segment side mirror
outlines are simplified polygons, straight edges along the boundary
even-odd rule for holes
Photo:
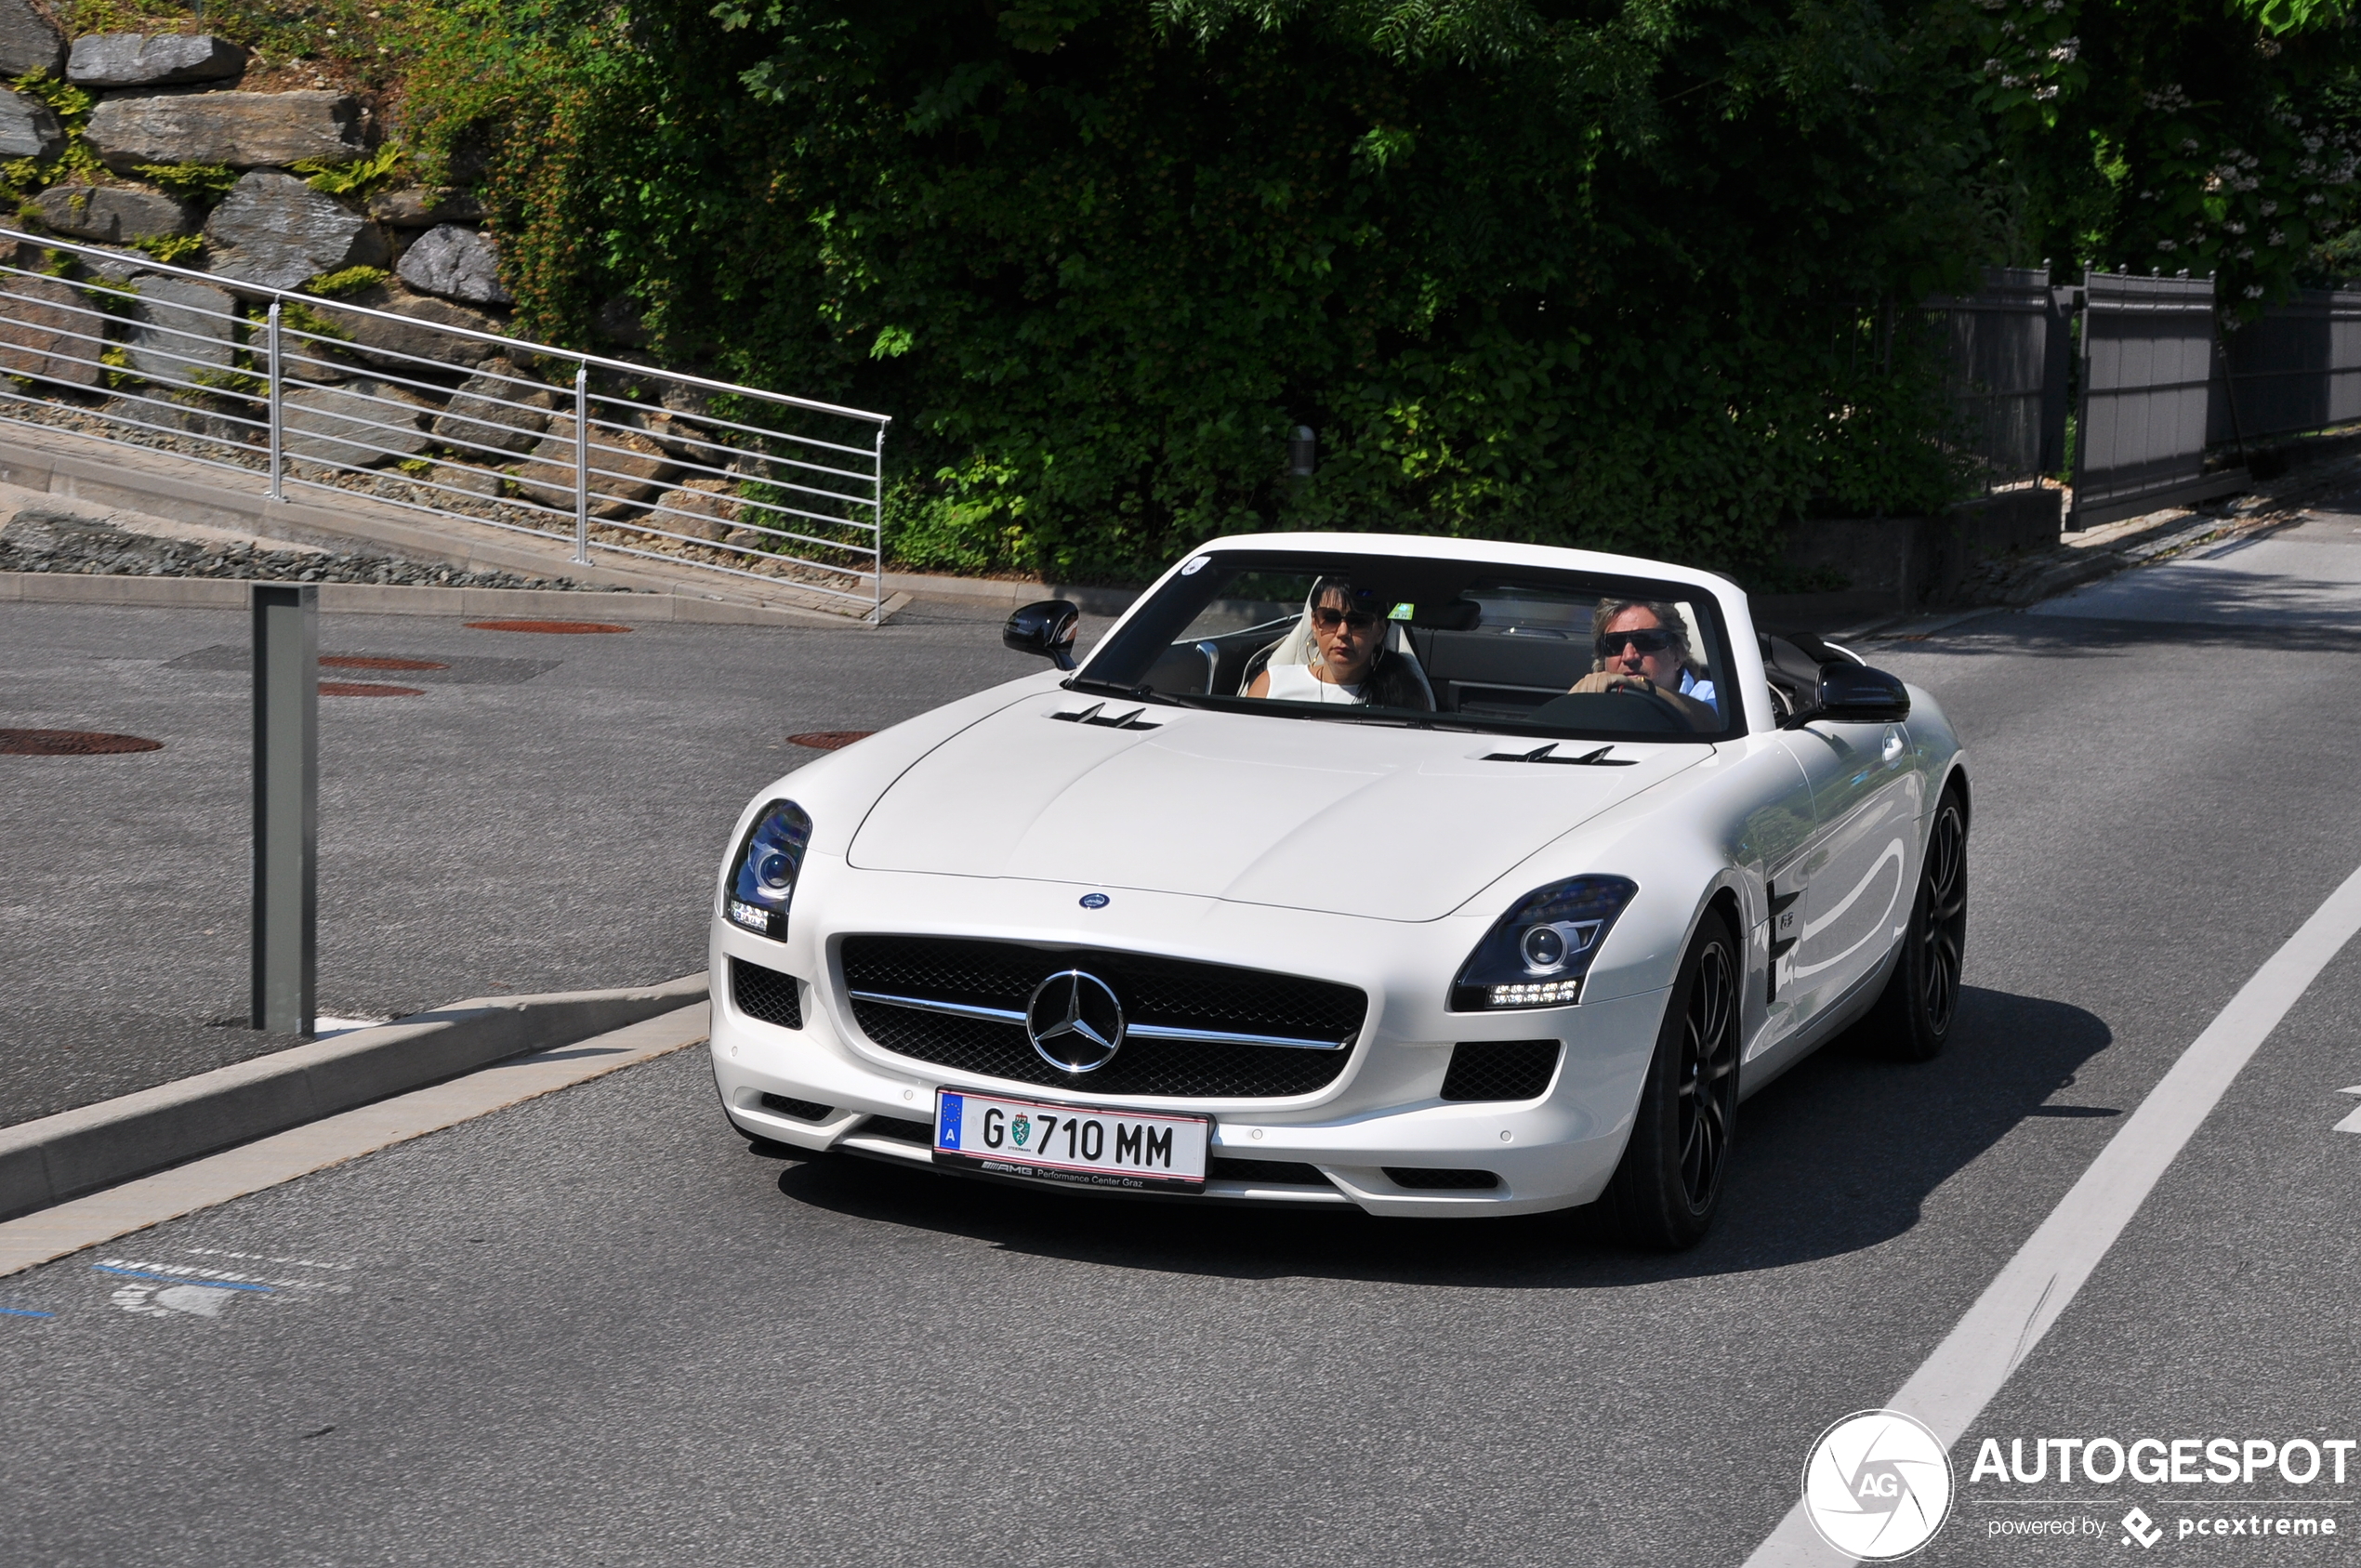
[[[1892,674],[1862,665],[1832,662],[1823,665],[1819,675],[1816,710],[1805,718],[1840,722],[1890,723],[1907,718],[1911,703],[1903,680]]]
[[[1012,613],[1003,629],[1003,643],[1009,649],[1050,659],[1058,669],[1070,671],[1076,667],[1071,652],[1080,619],[1078,606],[1067,600],[1048,600],[1026,605]]]

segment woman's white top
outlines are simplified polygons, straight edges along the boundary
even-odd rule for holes
[[[1307,665],[1272,664],[1265,671],[1269,679],[1265,696],[1270,699],[1313,703],[1349,705],[1365,704],[1368,701],[1360,685],[1341,685],[1320,680]]]

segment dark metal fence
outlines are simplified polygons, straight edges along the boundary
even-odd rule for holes
[[[2207,433],[2215,360],[2215,300],[2211,279],[2144,277],[2092,271],[2083,286],[2081,379],[2070,530],[2234,490],[2239,480],[2206,472]]]
[[[1926,306],[1940,339],[1946,371],[1945,389],[1958,438],[1972,455],[1986,492],[2032,481],[2044,471],[2044,418],[2052,304],[2046,269],[1992,269],[1975,295],[1932,298]]]
[[[2210,400],[2206,440],[2214,446],[2239,446],[2262,439],[2306,432],[2361,418],[2361,291],[2302,290],[2287,304],[2268,310],[2260,319],[2224,330]]]

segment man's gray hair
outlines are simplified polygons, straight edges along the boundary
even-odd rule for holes
[[[1595,652],[1598,640],[1604,637],[1611,623],[1625,612],[1636,609],[1646,611],[1655,617],[1659,626],[1669,634],[1671,648],[1681,665],[1694,673],[1698,673],[1698,666],[1689,642],[1686,625],[1678,606],[1669,601],[1652,601],[1611,599],[1601,601],[1593,615],[1593,673],[1603,670],[1606,661]]]

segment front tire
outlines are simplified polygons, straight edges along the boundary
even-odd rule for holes
[[[1653,1250],[1675,1251],[1694,1245],[1708,1231],[1720,1199],[1731,1152],[1738,1082],[1740,958],[1727,918],[1716,910],[1705,916],[1676,975],[1627,1147],[1604,1196],[1616,1225],[1629,1243]]]
[[[1966,811],[1959,793],[1946,787],[1938,805],[1902,946],[1888,982],[1872,1012],[1870,1025],[1884,1053],[1900,1061],[1926,1061],[1939,1055],[1946,1046],[1959,1004],[1967,918]]]

